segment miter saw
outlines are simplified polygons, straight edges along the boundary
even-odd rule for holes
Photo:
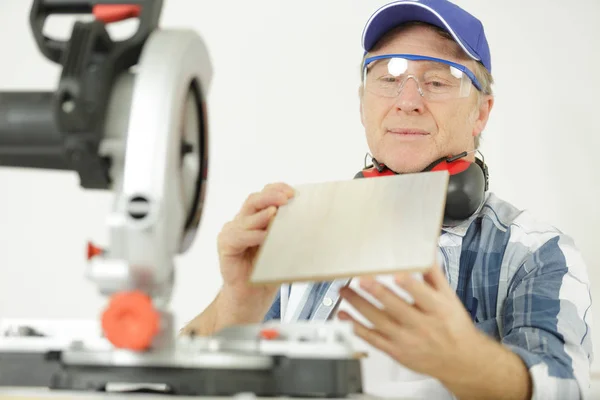
[[[110,242],[105,249],[89,245],[87,276],[109,300],[96,332],[76,333],[74,329],[53,330],[38,325],[10,326],[0,336],[0,386],[42,387],[51,389],[107,391],[110,384],[163,385],[163,391],[173,394],[222,396],[248,392],[261,396],[297,396],[342,397],[361,392],[360,366],[351,346],[351,327],[342,323],[261,324],[228,328],[210,337],[178,336],[168,307],[175,274],[174,257],[188,250],[200,222],[206,186],[208,151],[206,96],[213,73],[206,45],[194,31],[158,29],[162,0],[130,0],[124,5],[114,0],[33,0],[29,21],[38,47],[44,56],[63,68],[55,92],[0,92],[0,166],[60,170],[77,172],[82,189],[113,191],[115,201],[107,220]],[[51,14],[92,14],[92,21],[75,21],[69,41],[54,40],[43,33],[44,22]],[[129,39],[114,41],[106,29],[108,24],[130,18],[138,18],[138,29]]]

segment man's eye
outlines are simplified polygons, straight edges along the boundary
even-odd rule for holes
[[[436,88],[441,88],[449,86],[447,83],[448,82],[431,80],[432,81],[428,81],[427,84]]]

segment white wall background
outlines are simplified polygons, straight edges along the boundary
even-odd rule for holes
[[[222,225],[231,218],[249,193],[270,182],[282,180],[291,184],[350,178],[362,167],[367,148],[359,120],[357,90],[362,27],[371,12],[383,4],[383,0],[229,1],[164,0],[163,27],[193,27],[207,42],[216,71],[209,99],[210,127],[210,182],[200,232],[192,249],[178,260],[178,280],[172,304],[181,325],[209,304],[220,284],[215,239]],[[456,0],[483,20],[492,49],[497,101],[481,146],[490,168],[492,191],[522,208],[527,208],[574,236],[588,263],[595,298],[600,297],[600,211],[600,174],[595,154],[600,146],[598,111],[600,104],[600,43],[600,0],[485,0]],[[101,244],[107,239],[103,220],[110,207],[111,194],[80,191],[76,175],[65,173],[0,169],[0,318],[96,318],[105,301],[84,278],[86,240],[93,239]],[[56,86],[59,70],[38,53],[28,26],[29,0],[3,0],[0,4],[0,90],[51,90]],[[49,26],[64,34],[70,28],[57,21]],[[593,331],[596,347],[600,350],[600,328]],[[600,309],[597,305],[593,310],[598,322]]]

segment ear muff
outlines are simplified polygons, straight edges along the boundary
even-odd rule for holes
[[[447,170],[450,174],[447,192],[444,220],[444,225],[452,225],[469,218],[476,212],[484,201],[486,192],[488,188],[488,180],[486,167],[481,160],[475,158],[476,162],[471,162],[461,159],[449,162],[445,159],[439,160],[433,165],[423,171],[434,171]]]
[[[485,194],[489,186],[489,180],[487,167],[482,160],[475,158],[475,163],[460,159],[442,158],[427,166],[423,171],[435,171],[446,170],[450,174],[447,193],[443,225],[448,226],[455,225],[471,217],[479,208],[485,199]],[[378,176],[395,175],[396,173],[373,159],[374,165],[366,168],[356,174],[354,178],[376,177]]]

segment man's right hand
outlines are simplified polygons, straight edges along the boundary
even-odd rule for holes
[[[217,242],[223,286],[215,299],[205,310],[191,321],[181,330],[182,335],[194,332],[199,335],[210,335],[228,326],[261,322],[275,298],[278,290],[278,285],[253,286],[249,282],[249,278],[252,272],[253,260],[259,247],[263,242],[266,236],[268,227],[279,207],[286,204],[294,195],[294,189],[285,183],[268,184],[261,192],[251,194],[243,204],[240,210],[233,220],[225,224],[218,236]]]
[[[218,237],[218,249],[221,273],[223,280],[222,296],[231,306],[264,308],[265,302],[268,307],[273,300],[278,288],[271,286],[253,286],[248,283],[252,270],[253,260],[259,247],[265,239],[268,227],[279,207],[285,205],[294,195],[294,188],[284,183],[275,183],[265,186],[261,192],[253,193],[246,199],[237,215],[232,220],[225,224]]]

